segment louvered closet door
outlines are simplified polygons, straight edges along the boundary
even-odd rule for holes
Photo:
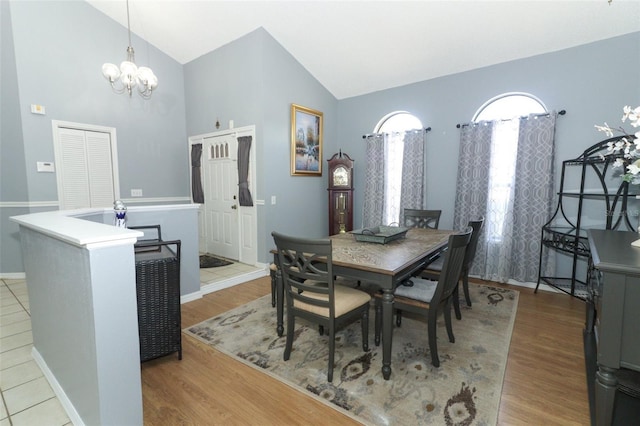
[[[59,148],[58,170],[61,180],[62,194],[59,194],[62,209],[71,209],[91,207],[111,207],[115,198],[110,135],[106,133],[64,128],[59,128]]]

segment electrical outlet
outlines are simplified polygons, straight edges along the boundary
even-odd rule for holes
[[[131,196],[134,197],[141,197],[143,196],[143,192],[142,189],[131,189]]]

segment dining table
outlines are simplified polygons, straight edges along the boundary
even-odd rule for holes
[[[376,287],[382,291],[382,340],[383,352],[382,373],[385,380],[389,380],[391,373],[391,359],[393,324],[393,309],[394,291],[396,287],[432,262],[446,249],[449,236],[456,232],[451,230],[426,229],[422,228],[409,228],[404,237],[385,243],[358,241],[351,232],[337,234],[329,237],[332,242],[332,261],[334,275],[352,279]],[[277,335],[282,336],[284,332],[283,320],[284,312],[284,288],[279,267],[276,272]],[[275,264],[279,265],[277,252],[273,250]]]

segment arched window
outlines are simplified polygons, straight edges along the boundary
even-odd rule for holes
[[[503,282],[513,279],[524,282],[534,282],[538,275],[540,247],[536,245],[541,225],[546,221],[553,206],[553,151],[555,128],[555,114],[549,113],[542,101],[529,93],[507,93],[492,98],[483,104],[473,117],[473,123],[464,126],[461,135],[454,227],[460,228],[466,225],[468,218],[480,215],[485,216],[484,229],[479,241],[474,273],[485,279]]]
[[[379,121],[374,130],[375,133],[386,133],[401,132],[409,130],[422,128],[422,124],[420,120],[409,112],[403,111],[396,111],[386,115]]]
[[[494,97],[481,106],[474,116],[473,122],[488,121],[497,121],[494,129],[493,148],[491,152],[490,171],[489,204],[486,230],[488,238],[496,242],[502,241],[506,214],[509,203],[516,171],[517,144],[519,129],[519,121],[512,119],[533,114],[543,114],[547,112],[542,102],[532,95],[525,93],[509,93]]]
[[[406,111],[394,111],[384,116],[377,124],[374,129],[375,134],[385,134],[384,139],[384,152],[383,156],[384,160],[384,182],[379,183],[383,186],[382,217],[377,219],[385,225],[394,223],[399,224],[401,213],[401,206],[403,158],[405,149],[405,140],[407,131],[418,129],[422,129],[422,123],[417,117]]]
[[[507,93],[495,97],[489,100],[482,105],[474,115],[473,122],[492,120],[504,120],[522,116],[526,116],[530,114],[539,114],[546,113],[547,109],[541,101],[533,95],[526,93]]]

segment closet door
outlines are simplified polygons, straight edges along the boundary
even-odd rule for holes
[[[111,207],[115,199],[114,172],[111,138],[109,133],[98,132],[60,127],[58,131],[57,140],[54,145],[56,156],[60,209],[72,209],[92,207]]]

